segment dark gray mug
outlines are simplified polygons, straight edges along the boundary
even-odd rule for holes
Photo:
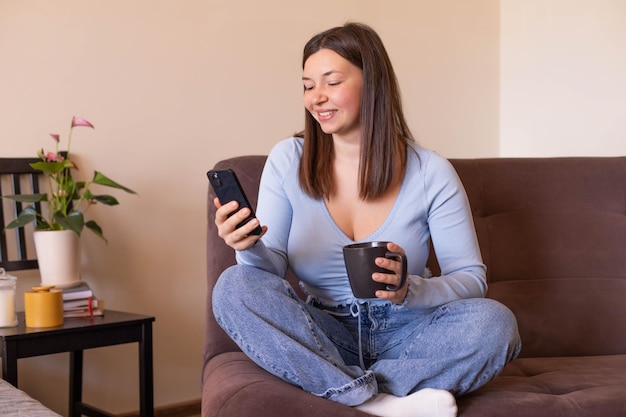
[[[407,278],[407,263],[406,256],[401,253],[388,251],[387,246],[388,242],[379,242],[370,242],[347,245],[343,247],[344,260],[351,288],[355,297],[361,299],[376,298],[375,293],[378,290],[396,291],[404,286]],[[372,279],[372,274],[376,272],[385,273],[393,273],[393,271],[378,267],[375,263],[375,258],[382,257],[391,259],[395,259],[401,262],[402,266],[401,283],[397,286],[389,285],[377,282]]]

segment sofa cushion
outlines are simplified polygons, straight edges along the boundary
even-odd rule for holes
[[[461,417],[539,416],[562,417],[610,417],[626,415],[626,355],[607,355],[605,356],[545,358],[520,358],[509,364],[498,378],[477,391],[459,399],[458,404]]]
[[[223,416],[242,417],[247,416],[292,417],[300,416],[315,417],[366,417],[366,414],[356,409],[313,395],[270,374],[256,365],[243,352],[230,352],[221,354],[212,358],[204,369],[203,374],[202,417],[216,417]]]

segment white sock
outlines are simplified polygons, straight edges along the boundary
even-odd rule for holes
[[[418,391],[405,397],[398,397],[388,394],[381,393],[362,404],[355,407],[360,410],[377,416],[386,417],[457,417],[457,408],[454,396],[449,391],[427,388]]]

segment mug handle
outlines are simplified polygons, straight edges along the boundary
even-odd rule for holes
[[[408,273],[407,268],[407,259],[405,254],[397,252],[387,252],[385,255],[386,258],[399,260],[401,263],[401,270],[402,270],[400,283],[397,286],[387,285],[386,289],[389,291],[397,291],[405,285],[407,278]]]

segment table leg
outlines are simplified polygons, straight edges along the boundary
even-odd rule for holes
[[[77,406],[82,402],[82,385],[83,363],[83,353],[82,349],[77,351],[71,351],[70,355],[69,398],[69,417],[80,417],[80,413]]]
[[[2,379],[10,383],[17,388],[18,384],[17,357],[16,346],[14,343],[8,343],[5,341],[1,344],[1,348],[2,368]]]
[[[142,324],[143,337],[139,344],[139,366],[140,388],[140,417],[153,417],[154,413],[153,382],[153,356],[152,333],[152,327],[151,322]]]

